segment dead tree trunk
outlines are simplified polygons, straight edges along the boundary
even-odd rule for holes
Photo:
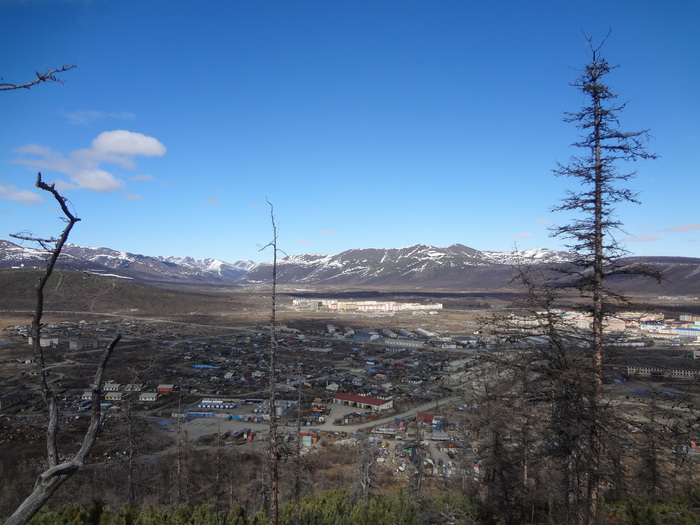
[[[272,277],[270,325],[269,370],[269,403],[270,407],[269,442],[269,447],[268,451],[270,483],[269,491],[268,514],[271,525],[278,525],[278,513],[279,455],[277,435],[276,390],[275,392],[277,349],[276,322],[276,295],[277,273],[277,256],[278,252],[277,239],[277,228],[273,206],[269,201],[273,240],[263,248],[271,247],[273,252]]]
[[[49,381],[49,374],[41,341],[42,320],[44,309],[44,289],[53,271],[62,249],[66,242],[73,226],[80,220],[68,208],[67,201],[54,187],[43,182],[39,172],[36,182],[37,187],[52,194],[62,211],[66,225],[58,239],[42,239],[31,236],[13,235],[13,237],[40,243],[50,253],[46,267],[35,288],[36,303],[30,331],[36,362],[39,369],[40,389],[48,411],[48,421],[46,431],[47,457],[47,469],[38,476],[33,491],[6,521],[5,525],[19,525],[26,524],[50,498],[56,490],[82,466],[97,438],[103,422],[100,403],[101,387],[107,362],[120,339],[119,335],[109,344],[102,354],[96,370],[91,388],[92,394],[92,413],[90,423],[78,452],[68,461],[60,462],[57,438],[59,427],[59,415],[56,395]]]

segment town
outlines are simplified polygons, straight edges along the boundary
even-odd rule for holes
[[[547,344],[537,316],[506,312],[507,325],[484,321],[483,312],[449,311],[436,304],[324,301],[290,299],[283,307],[287,323],[277,326],[276,414],[282,423],[281,431],[311,451],[320,444],[363,440],[373,445],[377,462],[396,476],[407,477],[419,467],[427,476],[479,479],[479,436],[468,416],[487,387],[502,375],[501,358],[525,353]],[[88,417],[92,400],[88,379],[97,354],[116,333],[123,337],[103,384],[101,406],[111,420],[120,421],[128,414],[140,414],[154,431],[163,431],[173,440],[176,433],[184,432],[198,443],[209,446],[214,436],[225,445],[254,445],[266,439],[271,408],[266,398],[269,386],[268,354],[270,343],[269,326],[259,325],[233,327],[96,315],[91,319],[53,321],[45,326],[41,342],[45,347],[52,380],[61,392],[61,416],[67,420]],[[686,314],[670,319],[661,314],[626,312],[606,321],[607,342],[620,352],[607,366],[610,396],[629,401],[649,394],[648,381],[690,380],[699,377],[700,317]],[[31,341],[25,325],[6,326],[2,333],[3,371],[0,409],[7,422],[3,442],[11,441],[14,432],[43,410],[29,345]],[[557,313],[575,341],[577,331],[585,330],[590,319],[572,310]],[[309,309],[323,317],[308,318]]]

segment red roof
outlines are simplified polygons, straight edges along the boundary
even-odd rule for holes
[[[388,402],[387,400],[376,398],[344,393],[339,393],[334,396],[334,398],[342,401],[346,401],[376,406],[380,406]]]

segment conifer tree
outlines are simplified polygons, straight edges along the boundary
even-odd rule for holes
[[[610,65],[601,54],[601,48],[605,41],[596,46],[590,37],[586,37],[591,59],[572,86],[582,93],[587,103],[578,111],[566,114],[564,121],[574,124],[581,132],[578,140],[571,145],[582,153],[572,157],[567,165],[559,164],[554,174],[574,178],[581,189],[569,191],[555,211],[573,212],[576,217],[567,224],[553,229],[553,234],[567,240],[569,249],[576,254],[574,269],[569,274],[571,285],[577,288],[585,299],[585,306],[592,319],[589,346],[590,384],[583,386],[579,397],[581,413],[586,416],[585,435],[579,437],[585,449],[584,457],[575,458],[577,464],[585,468],[585,472],[578,471],[580,510],[570,519],[582,523],[593,523],[597,516],[601,482],[601,449],[602,445],[601,400],[603,385],[604,340],[603,331],[605,317],[625,298],[608,285],[610,276],[624,274],[654,274],[646,268],[624,266],[619,259],[625,253],[614,236],[621,228],[621,223],[614,213],[617,204],[626,202],[637,203],[637,194],[624,185],[636,175],[635,171],[622,170],[619,165],[631,161],[657,158],[645,150],[644,144],[648,137],[648,130],[625,131],[620,128],[619,117],[627,104],[617,102],[617,96],[605,82],[607,75],[618,67]]]

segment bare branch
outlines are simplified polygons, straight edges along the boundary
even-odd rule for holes
[[[76,68],[76,63],[71,65],[63,65],[62,67],[55,69],[51,69],[47,65],[46,72],[42,73],[38,72],[35,73],[36,77],[34,80],[21,84],[17,84],[2,82],[0,84],[0,91],[23,89],[28,89],[38,84],[45,82],[56,82],[60,84],[64,84],[64,81],[57,76],[59,74],[67,71]],[[4,80],[0,78],[0,81]]]

